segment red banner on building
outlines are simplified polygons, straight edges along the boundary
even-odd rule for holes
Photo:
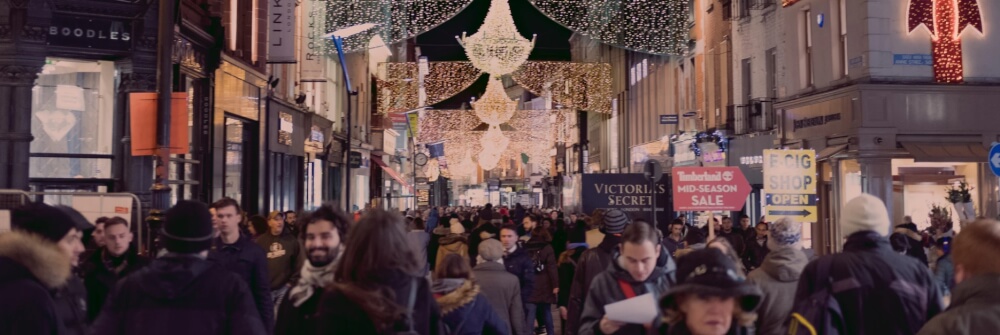
[[[752,189],[741,170],[737,167],[677,167],[672,169],[674,211],[738,211],[742,209],[748,196]]]

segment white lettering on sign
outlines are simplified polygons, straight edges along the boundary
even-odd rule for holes
[[[748,165],[763,164],[763,157],[762,155],[758,155],[756,156],[744,156],[740,157],[740,164],[744,165]]]
[[[685,181],[689,182],[696,181],[730,181],[734,178],[732,172],[728,171],[721,172],[717,172],[711,173],[707,172],[695,173],[677,172],[680,181]]]
[[[816,198],[817,180],[815,154],[815,150],[765,150],[763,155],[764,159],[763,168],[765,182],[764,189],[766,201],[765,214],[770,221],[785,217],[802,222],[817,222]]]

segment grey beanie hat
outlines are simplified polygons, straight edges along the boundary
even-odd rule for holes
[[[631,223],[627,215],[619,209],[611,209],[604,213],[603,226],[604,232],[607,234],[620,234],[624,232],[627,226]]]

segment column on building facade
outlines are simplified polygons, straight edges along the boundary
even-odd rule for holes
[[[841,215],[840,211],[843,202],[842,198],[841,173],[841,161],[835,158],[830,160],[829,164],[831,172],[831,182],[830,180],[832,198],[826,200],[829,207],[829,215],[822,224],[824,236],[818,241],[814,235],[814,242],[813,249],[819,251],[823,254],[830,254],[838,252],[842,249],[842,242],[843,238],[840,227],[840,219]],[[817,242],[823,243],[817,246]],[[826,171],[821,172],[826,174]]]
[[[150,189],[152,185],[153,167],[152,158],[147,156],[131,156],[131,137],[129,97],[130,93],[151,92],[156,92],[156,42],[157,9],[153,6],[147,11],[142,19],[134,21],[133,28],[133,51],[129,57],[115,62],[120,79],[115,96],[115,121],[117,134],[121,134],[121,146],[114,152],[117,162],[114,166],[113,176],[119,181],[119,191],[129,192],[137,195],[142,202],[144,208],[150,208]]]
[[[893,195],[893,179],[891,158],[863,158],[859,160],[862,178],[862,191],[866,193],[882,199],[885,203],[888,213],[893,213],[893,203],[892,199]],[[889,232],[881,232],[880,233],[886,234]],[[845,200],[850,201],[850,199]]]
[[[31,131],[32,88],[45,61],[46,39],[50,19],[46,17],[50,12],[42,1],[10,1],[0,5],[0,9],[8,11],[5,17],[0,17],[0,189],[18,189],[27,190],[29,186],[29,160],[30,144],[33,139]]]

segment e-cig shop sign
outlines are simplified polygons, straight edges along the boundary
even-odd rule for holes
[[[131,23],[125,20],[121,20],[61,15],[55,14],[52,20],[53,24],[49,27],[47,40],[49,45],[78,48],[97,49],[103,49],[119,51],[126,51],[131,49],[132,43],[132,34]]]

